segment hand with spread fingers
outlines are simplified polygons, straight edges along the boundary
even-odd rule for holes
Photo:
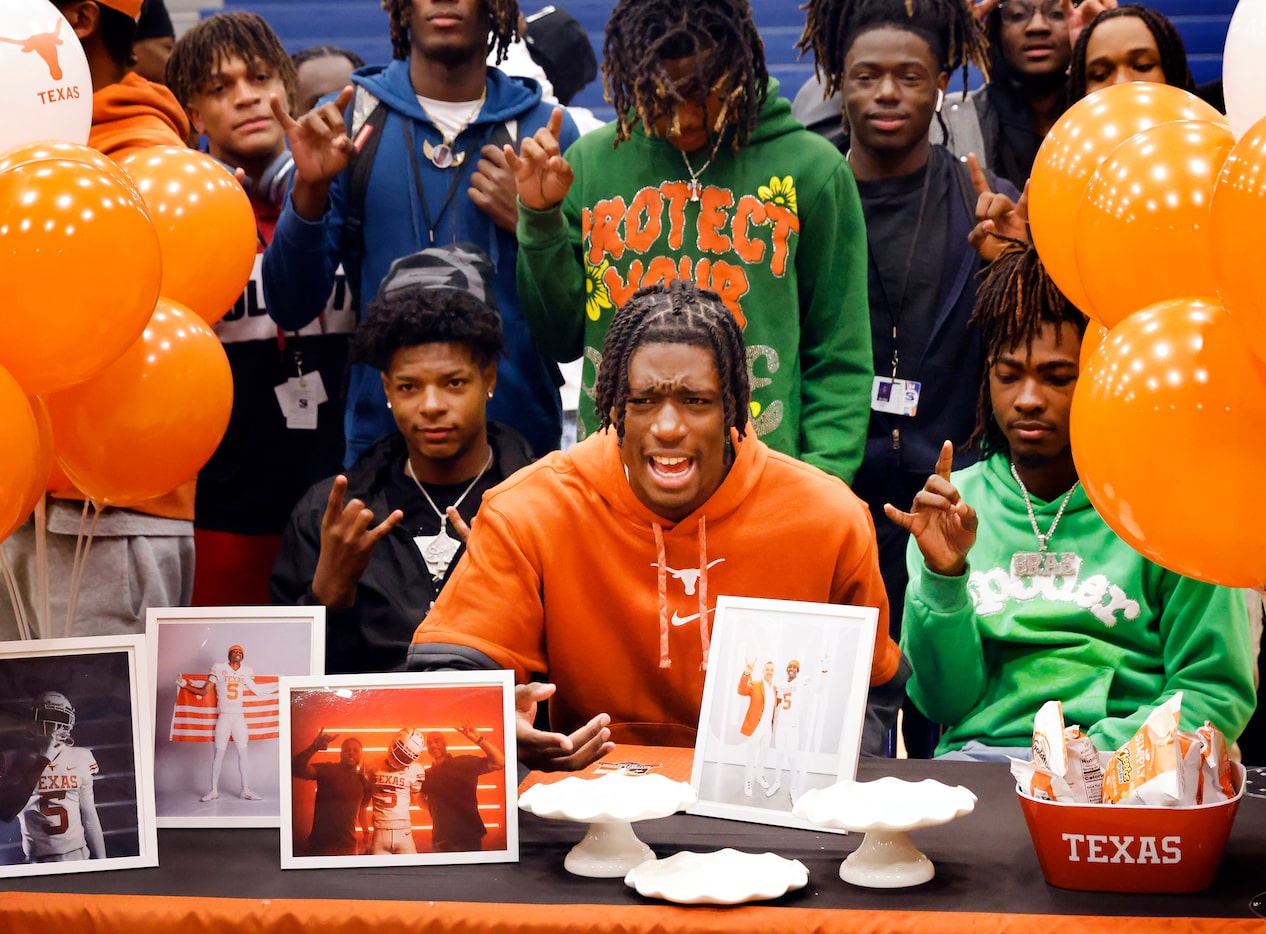
[[[888,518],[909,532],[915,539],[928,569],[943,576],[960,576],[965,572],[967,554],[975,543],[978,518],[974,509],[961,499],[959,492],[950,482],[953,457],[953,444],[948,440],[943,444],[933,475],[929,477],[922,490],[916,495],[910,512],[902,512],[889,503],[883,506]]]
[[[977,194],[976,214],[977,224],[968,236],[968,242],[986,262],[992,262],[1008,242],[1029,243],[1028,222],[1028,195],[1029,189],[1027,181],[1018,201],[1014,201],[1005,194],[994,192],[976,156],[973,152],[967,156],[973,186]]]
[[[403,519],[403,511],[395,510],[378,525],[373,526],[374,514],[359,498],[344,503],[348,483],[346,475],[339,475],[334,481],[322,521],[320,552],[311,587],[315,596],[327,607],[346,608],[354,605],[357,584],[368,565],[374,546]]]
[[[349,163],[355,152],[355,145],[347,134],[344,111],[353,98],[354,88],[348,85],[334,100],[319,105],[296,120],[285,109],[284,105],[275,94],[270,96],[270,107],[285,132],[295,164],[295,179],[292,198],[296,210],[304,219],[317,220],[324,214],[330,183]]]
[[[515,177],[518,200],[525,206],[534,210],[544,210],[561,204],[575,178],[570,164],[562,157],[559,140],[563,117],[563,109],[557,108],[551,115],[546,126],[522,141],[519,153],[515,153],[512,146],[506,145],[504,152],[506,162]]]
[[[534,682],[515,686],[516,718],[516,739],[520,761],[530,768],[546,771],[574,771],[583,769],[614,750],[616,744],[610,740],[609,717],[606,713],[598,714],[583,726],[569,735],[538,730],[534,725],[538,703],[553,695],[557,687],[553,684]]]

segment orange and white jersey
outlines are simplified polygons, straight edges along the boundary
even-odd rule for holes
[[[49,764],[42,773],[32,794],[20,814],[23,848],[29,860],[39,860],[68,853],[87,846],[81,812],[81,794],[92,796],[92,782],[99,769],[93,753],[86,748],[58,745]]]
[[[385,767],[371,773],[372,787],[373,826],[377,828],[394,829],[411,827],[410,805],[413,795],[420,791],[424,773],[423,767],[415,762],[400,770],[390,770]]]
[[[243,663],[236,669],[226,662],[221,662],[213,665],[207,680],[215,684],[218,710],[223,713],[244,713],[243,700],[248,688],[252,693],[259,694],[254,681],[253,669]]]
[[[818,687],[818,679],[811,675],[804,675],[792,680],[782,682],[777,688],[779,707],[775,719],[775,729],[780,732],[787,730],[798,730],[805,718],[806,707],[812,703]]]

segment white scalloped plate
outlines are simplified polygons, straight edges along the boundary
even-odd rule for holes
[[[839,874],[842,879],[855,885],[879,888],[895,888],[922,884],[933,878],[935,873],[933,863],[911,843],[908,835],[910,831],[943,824],[972,812],[977,799],[971,791],[962,786],[949,786],[932,779],[910,782],[889,776],[871,782],[840,782],[827,788],[810,790],[798,799],[792,814],[824,827],[862,832],[866,834],[861,846],[842,862]]]
[[[875,830],[894,831],[910,831],[942,824],[973,812],[977,797],[964,786],[949,786],[933,779],[911,782],[888,776],[871,782],[839,782],[825,789],[812,789],[798,799],[793,813],[821,826],[864,832]]]
[[[555,783],[534,785],[519,796],[519,808],[541,817],[589,823],[598,822],[631,822],[665,817],[695,802],[697,795],[689,784],[672,780],[660,774],[633,776],[618,774],[608,774],[598,778],[588,779],[572,776]]]
[[[624,882],[644,896],[684,904],[710,904],[727,905],[777,898],[794,889],[802,888],[808,881],[808,870],[801,862],[784,858],[772,853],[752,854],[727,848],[709,853],[681,852],[661,860],[642,863],[628,872]]]

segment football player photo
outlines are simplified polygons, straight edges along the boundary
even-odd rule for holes
[[[0,656],[0,876],[73,872],[157,864],[156,825],[148,780],[137,780],[149,772],[149,736],[138,667],[143,664],[140,637],[4,643]]]
[[[317,674],[323,670],[325,607],[232,607],[156,608],[148,611],[147,626],[155,669],[155,791],[159,827],[277,827],[280,821],[280,787],[283,773],[278,771],[279,704],[278,685],[281,676]]]
[[[755,822],[823,830],[791,814],[795,803],[804,792],[856,777],[877,615],[874,608],[722,596],[718,600],[691,779],[699,798],[689,812]]]
[[[517,860],[517,777],[512,674],[506,670],[333,676],[316,679],[284,677],[280,680],[281,766],[291,780],[282,784],[281,862],[283,869],[510,861]]]

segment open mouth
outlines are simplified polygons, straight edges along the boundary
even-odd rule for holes
[[[649,470],[658,485],[667,489],[679,489],[688,482],[694,471],[694,459],[684,455],[653,455],[648,458]]]

